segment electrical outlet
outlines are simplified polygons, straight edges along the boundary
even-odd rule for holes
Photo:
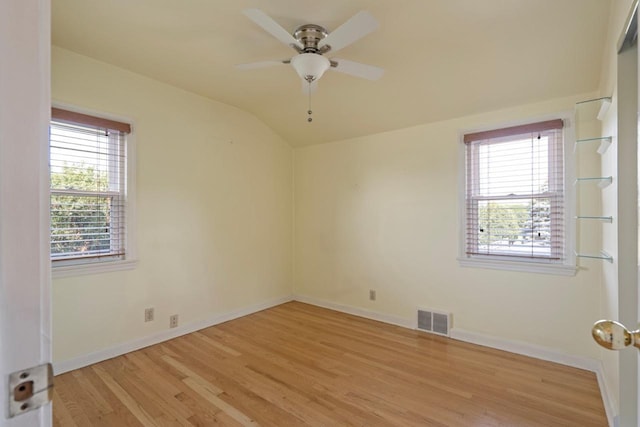
[[[178,314],[177,314],[170,316],[170,328],[174,328],[178,326]]]
[[[146,308],[144,314],[144,320],[145,322],[149,322],[154,320],[154,308]]]
[[[376,299],[376,291],[374,290],[370,290],[369,293],[369,298],[371,301],[375,301]]]

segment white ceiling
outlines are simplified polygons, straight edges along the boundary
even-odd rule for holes
[[[593,91],[598,88],[610,0],[340,0],[92,0],[53,0],[53,44],[243,109],[256,115],[294,146],[338,140],[563,96]],[[241,71],[234,68],[234,64],[291,57],[295,52],[265,32],[241,13],[245,8],[260,8],[289,31],[305,23],[319,24],[331,31],[360,10],[369,10],[381,24],[378,30],[339,52],[339,57],[382,67],[387,71],[381,80],[373,82],[334,72],[327,72],[319,82],[319,90],[312,96],[313,124],[306,123],[307,99],[301,90],[301,81],[290,66]]]

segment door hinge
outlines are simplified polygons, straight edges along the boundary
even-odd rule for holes
[[[9,374],[9,416],[10,418],[35,409],[39,408],[52,400],[53,390],[53,373],[51,363],[41,365]]]

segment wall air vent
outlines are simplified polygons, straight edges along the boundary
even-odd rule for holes
[[[419,308],[417,314],[417,329],[423,331],[445,336],[449,336],[451,320],[451,313],[436,311],[429,309],[423,309]]]

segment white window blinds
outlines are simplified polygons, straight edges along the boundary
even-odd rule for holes
[[[544,122],[465,135],[466,154],[466,256],[503,256],[562,262],[565,256],[564,191],[562,120],[553,120]]]
[[[130,129],[129,125],[57,109],[53,109],[50,130],[51,217],[51,257],[53,261],[125,259],[125,252],[126,202],[125,197],[126,175],[126,135]]]

